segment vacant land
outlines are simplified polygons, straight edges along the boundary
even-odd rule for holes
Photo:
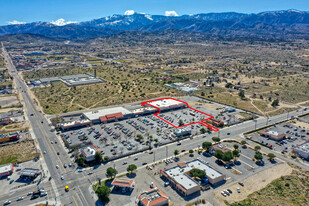
[[[235,206],[249,206],[260,205],[271,206],[275,205],[286,206],[297,206],[308,205],[309,199],[308,193],[309,187],[309,172],[306,172],[297,170],[293,170],[291,175],[284,176],[274,181],[268,185],[264,188],[248,196],[249,197],[244,200],[230,205]]]
[[[34,140],[27,139],[19,142],[10,143],[5,145],[0,145],[0,165],[10,163],[17,163],[26,161],[34,159],[38,155],[34,141]]]
[[[19,131],[24,130],[22,131],[27,131],[29,128],[29,123],[27,122],[19,122],[17,123],[13,123],[8,125],[2,126],[0,126],[0,134],[10,133]]]
[[[293,169],[286,163],[282,163],[274,166],[249,177],[243,181],[244,185],[244,187],[242,187],[237,183],[228,186],[228,184],[226,187],[232,190],[233,194],[230,196],[224,197],[221,195],[221,191],[216,192],[215,195],[220,201],[230,203],[243,200],[249,195],[254,192],[259,190],[265,187],[273,181],[281,177],[282,176],[290,175],[292,173]],[[235,192],[237,187],[239,187],[241,192],[239,193]],[[262,204],[256,204],[259,205],[264,205]],[[267,193],[270,194],[272,193]],[[267,201],[270,202],[272,201]]]
[[[123,103],[139,101],[162,96],[173,96],[182,94],[180,91],[174,90],[157,83],[155,79],[151,75],[143,74],[139,74],[123,70],[119,71],[119,69],[112,68],[106,69],[101,68],[97,70],[97,75],[107,80],[109,82],[94,85],[90,85],[74,87],[68,87],[61,82],[52,83],[49,87],[32,89],[35,95],[43,108],[45,113],[50,114],[63,113],[73,111]],[[37,72],[43,71],[41,76],[46,77],[45,72],[49,70],[41,70]],[[51,73],[53,76],[54,72]]]

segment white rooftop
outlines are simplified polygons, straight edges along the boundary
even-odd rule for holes
[[[185,103],[183,103],[183,102],[172,99],[164,99],[155,101],[151,102],[148,102],[148,104],[153,106],[158,107],[161,109],[165,109],[171,107],[176,107],[185,105]]]
[[[267,134],[268,133],[272,135],[277,136],[280,134],[276,131],[272,130],[267,130]]]
[[[190,162],[186,162],[187,166],[182,168],[178,166],[175,167],[164,171],[173,178],[186,189],[189,189],[195,187],[198,183],[188,176],[184,174],[194,168],[196,168],[205,171],[207,179],[214,179],[223,175],[219,172],[215,170],[206,164],[203,160],[197,159]]]
[[[89,118],[88,119],[93,121],[94,120],[98,119],[102,116],[109,115],[107,114],[112,114],[121,112],[124,115],[132,114],[132,112],[122,107],[116,107],[112,108],[109,108],[95,111],[87,112],[83,113],[85,117]]]
[[[306,153],[309,153],[309,142],[306,142],[296,147],[296,149],[297,149]]]
[[[12,167],[11,164],[4,164],[6,165],[1,165],[0,168],[0,173],[4,173],[10,171]]]

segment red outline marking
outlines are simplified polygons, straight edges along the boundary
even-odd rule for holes
[[[141,102],[142,107],[143,106],[148,105],[156,108],[160,111],[154,114],[154,115],[165,122],[176,128],[184,127],[187,126],[199,123],[200,124],[210,129],[215,132],[218,132],[219,130],[219,129],[205,122],[206,121],[213,118],[214,117],[210,115],[198,110],[191,107],[189,107],[188,103],[177,99],[171,98],[161,98],[159,99],[151,100],[143,102]],[[187,108],[194,110],[207,116],[209,116],[209,118],[203,119],[203,120],[191,123],[180,126],[177,126],[171,123],[159,116],[157,115],[161,113],[161,109],[159,107],[149,104],[149,102],[160,101],[158,100],[163,100],[165,99],[170,99],[181,102],[187,105]]]

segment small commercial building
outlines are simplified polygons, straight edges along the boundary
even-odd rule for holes
[[[97,146],[93,145],[89,145],[91,146],[84,147],[80,149],[82,157],[83,156],[84,156],[87,162],[93,161],[95,158],[95,153],[100,151],[95,147]]]
[[[205,122],[209,123],[214,126],[219,127],[223,127],[224,126],[224,122],[221,120],[214,119],[210,119]]]
[[[11,162],[10,164],[1,165],[0,168],[0,178],[6,176],[8,176],[12,174],[14,170],[14,166]]]
[[[211,185],[216,185],[221,183],[225,181],[225,175],[214,169],[208,165],[201,159],[195,159],[195,160],[185,163],[181,163],[174,167],[170,169],[165,170],[161,170],[161,174],[163,179],[164,179],[170,183],[171,187],[178,191],[178,192],[184,196],[187,196],[195,193],[200,191],[200,186],[198,182],[193,178],[189,176],[189,171],[195,168],[205,171],[207,180]]]
[[[174,130],[174,134],[178,137],[182,137],[184,136],[191,135],[191,131],[190,127],[182,127],[178,128]]]
[[[132,111],[132,112],[136,118],[136,116],[139,116],[153,114],[157,112],[158,112],[160,111],[156,108],[152,107],[145,107],[143,108],[139,108]]]
[[[24,179],[26,178],[30,179],[34,179],[39,175],[41,174],[41,170],[40,169],[26,168],[24,169],[20,172],[20,178]]]
[[[215,151],[219,150],[223,152],[224,153],[230,152],[231,150],[220,145],[213,145],[213,147],[212,145],[210,149],[211,153],[215,153]]]
[[[144,206],[162,206],[169,205],[169,199],[166,194],[165,194],[160,190],[156,187],[149,190],[143,192],[139,194],[138,198],[139,202],[139,205]]]
[[[277,131],[273,129],[262,129],[264,130],[260,131],[260,135],[265,137],[268,138],[269,138],[276,141],[280,141],[286,138],[286,134],[284,133],[280,133]]]
[[[127,190],[133,190],[135,185],[135,181],[133,179],[119,178],[115,178],[111,184],[112,186],[120,188]]]
[[[295,147],[294,147],[293,151],[299,155],[301,157],[305,159],[309,160],[309,141],[308,141],[304,143]]]

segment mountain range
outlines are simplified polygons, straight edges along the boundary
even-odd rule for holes
[[[174,16],[152,15],[139,13],[135,13],[130,15],[114,15],[83,22],[67,24],[60,26],[46,22],[37,22],[22,24],[0,26],[0,36],[11,34],[22,34],[26,33],[43,35],[49,37],[75,40],[86,39],[91,39],[99,37],[103,37],[127,31],[137,31],[150,32],[170,30],[181,30],[216,35],[228,35],[244,37],[275,38],[296,39],[309,39],[309,12],[294,10],[265,12],[254,14],[248,14],[232,12],[199,14],[191,15]]]

